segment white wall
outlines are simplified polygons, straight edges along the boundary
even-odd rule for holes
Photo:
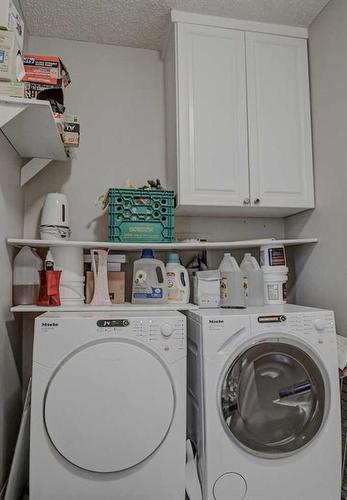
[[[29,51],[61,56],[71,73],[72,83],[66,90],[66,103],[69,111],[78,113],[81,118],[82,140],[76,158],[69,163],[53,163],[29,183],[25,189],[25,235],[31,237],[37,234],[40,211],[46,191],[62,191],[68,195],[70,203],[73,238],[94,240],[107,238],[107,217],[100,217],[100,210],[94,206],[94,199],[111,187],[123,187],[127,178],[131,178],[138,187],[149,178],[159,177],[165,184],[165,138],[163,65],[156,51],[35,37],[29,39]],[[247,220],[235,219],[223,220],[223,224],[217,224],[215,217],[203,220],[185,218],[177,221],[178,235],[196,233],[210,238],[231,239],[274,236],[283,237],[283,221],[270,219]]]
[[[5,237],[22,237],[23,225],[23,195],[19,185],[19,168],[22,162],[0,132],[0,281],[1,285],[0,302],[0,489],[7,475],[17,435],[17,430],[21,415],[21,356],[22,350],[21,346],[22,336],[20,320],[16,320],[9,311],[12,295],[12,264],[13,252],[6,246]]]
[[[341,334],[347,335],[347,311],[346,302],[347,264],[346,251],[347,245],[346,218],[347,214],[346,201],[347,179],[347,76],[347,0],[332,0],[311,26],[309,44],[312,96],[312,111],[315,169],[316,201],[317,208],[313,211],[288,218],[285,224],[286,237],[319,237],[319,243],[311,248],[302,248],[296,254],[297,281],[296,292],[297,302],[303,304],[335,309],[338,329]]]

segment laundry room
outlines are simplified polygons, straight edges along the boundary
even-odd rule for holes
[[[347,0],[0,0],[0,282],[3,287],[0,297],[0,500],[347,500],[347,309],[344,297],[347,268],[344,227],[347,141]]]

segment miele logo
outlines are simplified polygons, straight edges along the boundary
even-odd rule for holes
[[[224,324],[224,320],[209,320],[209,323],[212,324]]]
[[[59,324],[54,322],[50,323],[47,322],[43,323],[42,322],[42,327],[58,327],[59,325]]]

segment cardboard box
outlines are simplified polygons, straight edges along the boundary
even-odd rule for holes
[[[59,113],[54,113],[54,116],[55,122],[57,126],[58,132],[59,130],[60,135],[63,135],[64,129],[64,123],[63,114]]]
[[[64,105],[64,95],[62,86],[57,86],[44,84],[29,82],[24,82],[24,97],[31,99],[52,99],[61,104]]]
[[[17,81],[16,60],[19,49],[13,32],[0,30],[0,80],[5,81]]]
[[[108,271],[108,282],[110,299],[113,304],[119,304],[124,303],[125,299],[125,272],[118,272]],[[89,305],[93,297],[94,291],[94,275],[92,271],[86,271],[86,303]]]
[[[0,0],[0,28],[10,31],[15,33],[16,40],[20,50],[23,51],[24,41],[24,37],[25,25],[22,17],[14,4],[12,0]]]
[[[10,97],[14,97],[23,98],[24,96],[24,83],[20,82],[6,82],[0,81],[0,95]]]
[[[49,85],[55,88],[65,88],[70,84],[71,80],[68,72],[65,66],[59,57],[55,56],[51,56],[31,54],[24,54],[24,60],[25,74],[23,81],[27,82],[43,84]]]
[[[63,139],[65,147],[78,147],[80,139],[80,121],[78,116],[65,113],[63,116],[64,118],[64,126]]]

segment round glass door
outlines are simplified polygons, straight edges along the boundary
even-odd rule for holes
[[[321,369],[308,353],[296,346],[288,343],[269,341],[256,344],[242,352],[233,362],[224,377],[221,392],[221,413],[228,433],[251,453],[266,455],[283,455],[297,451],[309,443],[320,430],[324,418],[326,403],[326,391]]]

